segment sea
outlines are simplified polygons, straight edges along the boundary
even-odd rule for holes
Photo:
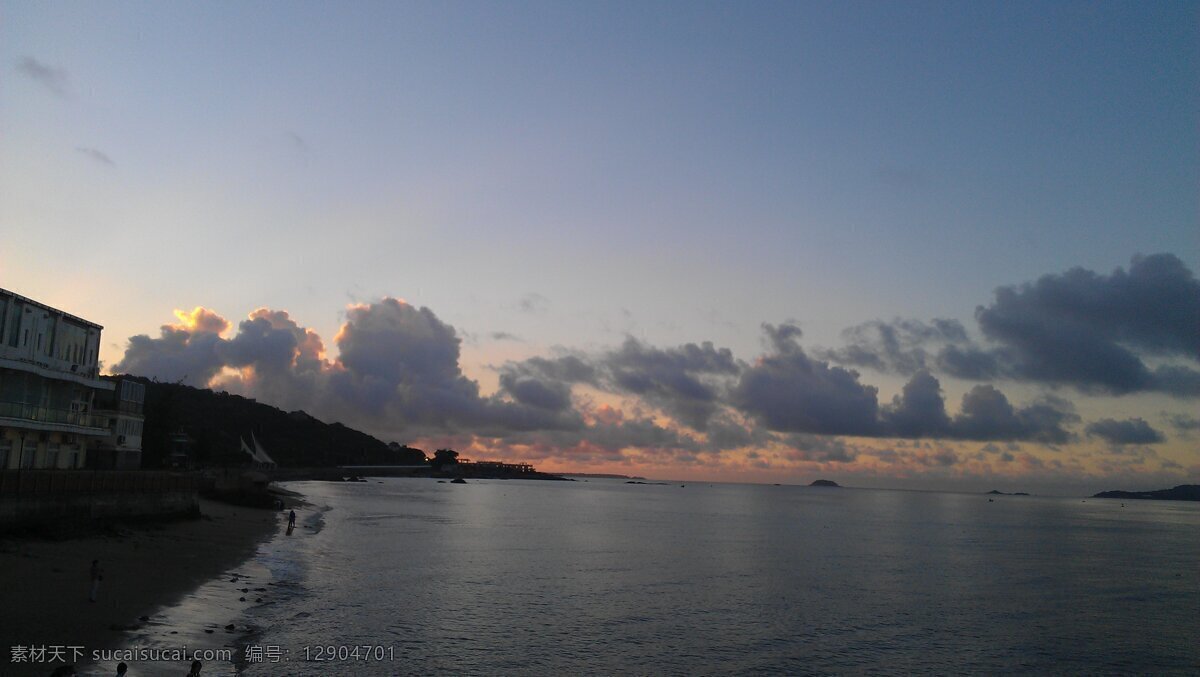
[[[226,647],[233,656],[205,655],[203,675],[656,675],[996,673],[1053,674],[1200,674],[1200,503],[683,482],[632,484],[598,477],[571,481],[474,480],[462,486],[424,478],[380,478],[361,483],[301,482],[286,485],[306,498],[295,529],[264,542],[251,560],[154,615],[153,621],[125,638],[126,646],[161,649]],[[132,675],[184,674],[186,663],[136,662]],[[111,674],[116,661],[100,661],[87,674]]]

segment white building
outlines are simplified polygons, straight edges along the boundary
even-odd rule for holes
[[[95,415],[93,408],[96,392],[114,390],[114,384],[100,379],[98,357],[102,327],[98,325],[0,288],[0,469],[83,468],[87,462],[87,452],[94,442],[110,434],[108,418]]]

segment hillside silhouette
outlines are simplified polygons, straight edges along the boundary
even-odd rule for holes
[[[427,462],[423,450],[388,443],[339,423],[325,423],[302,411],[288,412],[241,396],[178,384],[163,383],[140,377],[127,377],[146,385],[142,467],[147,468],[167,467],[171,449],[182,434],[186,435],[195,466],[247,466],[249,458],[241,449],[241,439],[251,444],[252,433],[279,466],[320,468],[344,465],[415,465]]]

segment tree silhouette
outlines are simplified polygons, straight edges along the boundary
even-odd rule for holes
[[[430,461],[430,466],[436,471],[441,471],[444,466],[457,464],[459,453],[451,449],[439,449],[435,451],[433,458]]]

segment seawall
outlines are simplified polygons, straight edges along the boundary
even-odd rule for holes
[[[75,524],[108,518],[136,518],[193,514],[198,512],[197,493],[200,481],[192,474],[145,471],[30,470],[0,471],[0,532],[24,528]]]

